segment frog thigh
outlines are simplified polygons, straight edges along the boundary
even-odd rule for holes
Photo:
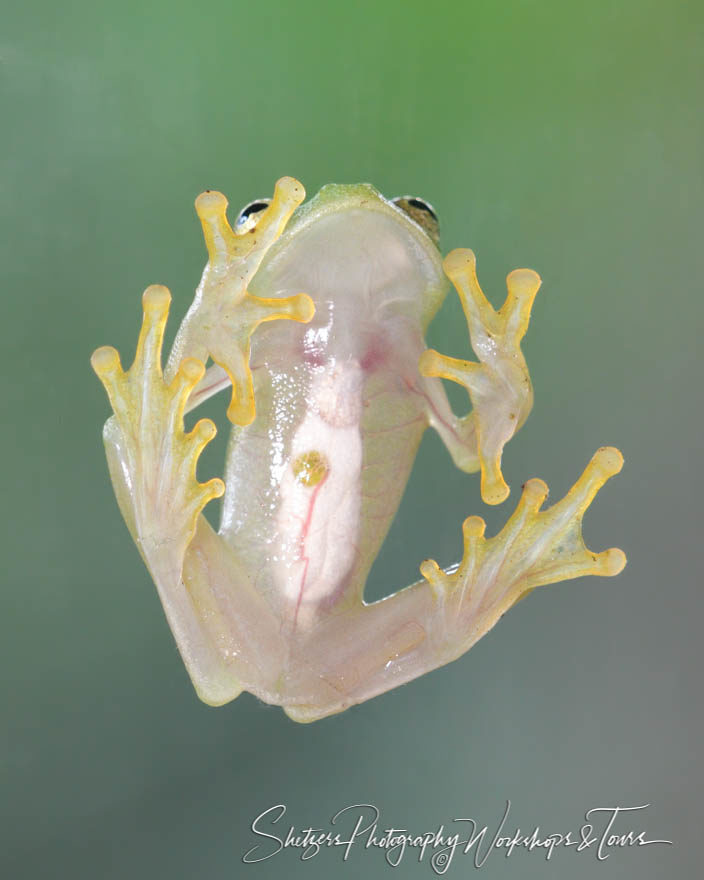
[[[285,655],[285,643],[280,631],[280,623],[266,600],[255,588],[252,576],[246,571],[225,539],[215,532],[203,515],[198,521],[196,532],[186,551],[183,567],[182,582],[196,616],[211,647],[215,649],[220,665],[218,680],[226,687],[228,682],[237,681],[239,690],[219,702],[233,700],[244,688],[267,702],[278,703],[278,684]],[[194,685],[204,703],[215,703],[199,689],[199,684],[194,678]]]

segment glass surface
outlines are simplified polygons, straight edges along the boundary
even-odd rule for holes
[[[643,0],[355,3],[102,3],[40,0],[6,7],[0,39],[2,125],[0,275],[5,386],[2,446],[4,502],[0,626],[2,726],[2,874],[9,878],[180,878],[389,876],[383,852],[354,848],[345,864],[338,848],[303,862],[297,849],[247,867],[241,856],[258,841],[248,826],[268,806],[287,804],[283,824],[329,828],[330,815],[349,804],[377,804],[382,825],[429,831],[464,816],[495,828],[510,798],[509,829],[577,830],[591,806],[652,804],[627,826],[676,841],[674,846],[633,847],[598,864],[593,852],[492,854],[481,871],[488,878],[693,877],[701,860],[698,826],[702,729],[701,398],[703,141],[701,3]],[[597,499],[584,524],[588,547],[622,546],[630,563],[617,579],[584,579],[538,590],[459,661],[337,717],[303,727],[246,695],[217,711],[199,703],[186,676],[151,582],[115,506],[99,437],[108,402],[87,361],[95,346],[113,343],[129,363],[136,339],[142,290],[150,283],[167,283],[174,296],[169,338],[189,304],[206,257],[192,199],[207,187],[225,191],[233,209],[270,192],[281,174],[298,176],[311,195],[326,182],[370,181],[388,196],[412,194],[430,200],[440,216],[443,251],[462,245],[476,250],[481,282],[494,305],[503,301],[507,271],[529,265],[544,277],[524,347],[536,391],[535,409],[503,458],[512,498],[496,509],[480,503],[477,477],[458,474],[436,436],[426,435],[405,499],[367,588],[373,599],[414,581],[422,558],[457,561],[462,517],[481,513],[491,535],[504,523],[526,478],[540,475],[560,498],[600,444],[621,447],[627,465]],[[429,343],[454,356],[471,357],[459,303],[452,293],[431,329]],[[199,465],[202,478],[217,474],[226,444],[222,432]],[[405,854],[404,877],[433,876],[428,860]],[[469,856],[452,863],[447,876],[469,876],[475,870]],[[207,410],[221,420],[224,401],[214,400]]]

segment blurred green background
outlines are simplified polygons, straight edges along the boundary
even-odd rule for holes
[[[693,877],[698,863],[702,732],[701,394],[702,268],[702,4],[680,0],[349,3],[291,3],[43,2],[7,6],[0,37],[2,103],[0,268],[3,296],[3,484],[0,873],[9,878],[303,878],[389,875],[381,853],[354,849],[346,864],[337,850],[303,863],[295,850],[247,867],[240,858],[256,841],[248,825],[263,809],[284,802],[292,824],[327,828],[331,814],[350,803],[374,803],[382,812],[381,824],[424,831],[469,815],[493,829],[510,797],[509,829],[577,830],[591,806],[652,804],[646,812],[618,823],[676,843],[619,851],[601,863],[590,853],[493,855],[481,870],[486,877]],[[98,344],[115,344],[128,362],[136,340],[142,289],[163,282],[174,292],[171,334],[190,303],[205,257],[192,199],[207,187],[227,192],[233,208],[270,192],[283,173],[302,179],[310,195],[326,182],[370,181],[389,196],[409,193],[430,199],[441,217],[443,250],[466,245],[477,251],[481,281],[495,305],[503,301],[505,274],[517,265],[534,267],[544,279],[524,346],[537,394],[533,414],[504,457],[512,498],[496,510],[480,504],[477,476],[458,475],[436,436],[425,438],[407,494],[368,587],[373,598],[413,581],[425,555],[448,565],[459,557],[461,519],[481,512],[493,533],[505,521],[524,479],[540,475],[559,498],[600,444],[619,445],[627,465],[596,501],[584,524],[589,547],[623,546],[630,564],[618,579],[582,579],[536,592],[460,661],[335,718],[301,727],[247,695],[216,711],[197,702],[148,576],[119,516],[107,475],[99,431],[109,408],[87,359]],[[431,329],[430,343],[455,356],[470,356],[459,304],[451,295]],[[226,441],[222,435],[208,452],[200,473],[216,474]],[[408,877],[434,876],[409,852],[400,868]],[[447,876],[471,876],[471,859],[456,859]]]

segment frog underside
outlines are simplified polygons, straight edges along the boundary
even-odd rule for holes
[[[368,186],[327,186],[288,221],[303,197],[302,185],[287,177],[278,182],[273,200],[244,231],[230,229],[222,194],[206,192],[196,202],[210,256],[193,304],[180,329],[162,376],[161,345],[171,297],[165,287],[153,286],[144,293],[144,317],[135,363],[124,373],[115,349],[99,348],[92,360],[115,409],[104,430],[109,467],[121,511],[156,583],[170,625],[199,696],[211,705],[227,702],[246,689],[267,702],[280,704],[294,720],[309,721],[340,711],[457,658],[488,631],[507,609],[536,586],[586,574],[616,575],[626,562],[619,549],[596,554],[586,549],[581,536],[581,517],[600,486],[622,466],[618,450],[601,448],[566,498],[542,511],[548,488],[539,480],[528,480],[515,511],[500,534],[486,540],[483,520],[473,515],[463,523],[463,562],[444,572],[430,559],[421,566],[422,580],[377,603],[363,602],[365,580],[398,507],[422,433],[430,425],[437,429],[458,468],[480,472],[483,501],[499,504],[509,494],[500,469],[503,447],[531,411],[532,387],[520,346],[540,280],[530,269],[511,272],[505,305],[494,311],[478,285],[472,251],[454,250],[442,263],[435,244],[413,218]],[[229,385],[232,430],[224,479],[200,484],[194,474],[199,453],[216,432],[212,422],[203,419],[185,434],[183,413]],[[446,276],[454,283],[464,309],[476,362],[457,360],[425,348],[424,334],[448,287]],[[450,409],[440,377],[463,384],[472,400],[472,412],[458,419]],[[217,534],[201,513],[207,501],[224,493],[221,526]]]

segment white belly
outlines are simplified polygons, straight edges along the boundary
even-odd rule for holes
[[[335,591],[350,570],[355,557],[359,527],[361,492],[362,443],[360,431],[362,372],[357,361],[347,361],[334,366],[317,376],[310,395],[311,406],[293,437],[289,462],[280,485],[280,501],[277,519],[279,551],[275,565],[275,576],[279,590],[294,607],[297,620],[299,611],[307,621],[316,606]]]

